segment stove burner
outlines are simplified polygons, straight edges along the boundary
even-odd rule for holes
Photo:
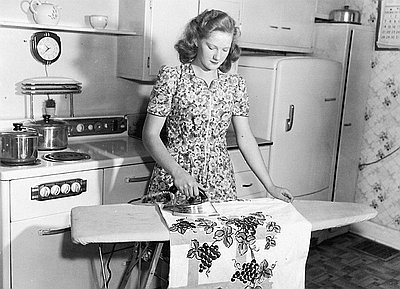
[[[37,159],[35,161],[26,163],[19,163],[5,162],[1,161],[1,165],[4,166],[8,167],[25,166],[35,166],[40,164],[41,162],[41,160]]]
[[[91,157],[89,154],[76,152],[62,151],[64,152],[56,152],[44,155],[43,158],[44,160],[56,162],[61,161],[59,162],[66,161],[77,161],[90,159]]]

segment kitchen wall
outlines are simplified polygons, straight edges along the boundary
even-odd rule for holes
[[[76,32],[70,32],[54,31],[60,36],[62,43],[62,54],[58,61],[48,67],[48,75],[66,77],[82,82],[83,92],[74,96],[75,116],[111,115],[140,112],[144,110],[145,101],[151,89],[151,85],[142,85],[132,81],[116,77],[116,53],[117,37],[127,37]],[[20,85],[21,81],[28,78],[46,76],[44,66],[33,58],[30,51],[30,37],[36,30],[17,28],[0,27],[0,120],[7,119],[18,119],[28,117],[30,108],[28,98],[20,93]],[[118,7],[118,0],[107,1],[93,0],[70,1],[66,0],[52,0],[47,1],[61,6],[61,18],[58,26],[89,27],[86,15],[95,14],[104,14],[109,16],[109,29],[117,29]],[[0,21],[33,23],[32,14],[28,9],[29,3],[25,1],[2,1],[0,12]],[[58,116],[69,116],[69,99],[64,96],[55,96]],[[41,118],[43,101],[48,96],[34,96],[35,118]]]
[[[396,151],[400,144],[400,51],[375,51],[371,63],[371,76],[365,114],[365,128],[360,163],[377,162],[360,169],[356,195],[356,202],[368,204],[379,210],[379,215],[372,221],[359,224],[355,229],[383,242],[400,239],[400,159]],[[48,67],[49,76],[60,76],[72,78],[83,83],[83,92],[74,98],[76,116],[107,115],[143,112],[151,88],[150,84],[145,85],[116,77],[116,45],[118,36],[71,32],[57,32],[62,42],[62,55],[57,62]],[[26,97],[19,92],[19,87],[22,80],[33,77],[45,76],[44,66],[32,58],[28,41],[35,30],[0,27],[0,120],[25,118],[29,116],[29,104]],[[117,30],[118,0],[107,1],[97,0],[50,0],[61,7],[61,19],[59,25],[66,26],[88,27],[85,15],[94,14],[107,14],[110,19],[109,28]],[[376,26],[378,0],[354,0],[348,1],[318,0],[317,16],[326,17],[330,10],[339,8],[348,3],[351,8],[362,10],[362,21],[364,25]],[[27,9],[27,1],[2,1],[0,12],[0,21],[4,21],[33,23],[32,14]],[[68,99],[63,96],[56,96],[57,116],[68,116]],[[34,106],[35,110],[35,117],[40,117],[45,96],[35,96]],[[397,247],[398,243],[389,245]]]
[[[365,111],[365,126],[360,159],[360,168],[356,194],[356,202],[368,204],[378,210],[378,216],[371,221],[357,224],[354,230],[399,249],[400,231],[400,156],[397,150],[400,146],[400,51],[374,51],[371,63],[369,90]],[[378,0],[361,0],[359,1],[349,1],[350,7],[362,10],[362,24],[376,26]]]

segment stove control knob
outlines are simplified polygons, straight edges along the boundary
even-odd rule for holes
[[[50,195],[50,191],[51,191],[49,187],[45,186],[44,186],[40,189],[39,193],[41,197],[48,197]]]
[[[61,193],[64,194],[68,194],[70,192],[71,188],[69,184],[66,183],[62,185],[61,188]]]
[[[94,128],[95,127],[91,124],[88,125],[88,130],[92,131]]]
[[[52,195],[56,196],[60,194],[60,186],[58,185],[53,185],[51,188],[51,195]]]
[[[78,124],[76,127],[77,132],[83,132],[84,130],[84,125],[82,124]]]
[[[71,184],[71,191],[74,193],[80,193],[81,189],[81,184],[77,182],[75,182]]]
[[[97,122],[96,124],[95,122],[95,128],[94,126],[95,131],[101,131],[103,128],[103,126],[101,122]]]

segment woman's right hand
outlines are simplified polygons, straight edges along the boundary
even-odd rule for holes
[[[195,197],[199,195],[199,184],[188,172],[183,169],[182,168],[179,172],[173,175],[174,179],[174,184],[177,189],[183,194],[187,197]]]

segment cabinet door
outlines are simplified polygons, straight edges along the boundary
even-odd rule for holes
[[[198,9],[198,5],[197,0],[152,0],[151,11],[151,22],[147,36],[150,41],[149,46],[149,60],[148,65],[150,78],[155,77],[162,65],[179,65],[179,58],[174,46],[181,35],[185,26],[189,21],[191,19],[197,15]]]
[[[311,49],[313,40],[314,21],[315,17],[316,1],[314,0],[308,0],[302,1],[299,0],[295,1],[285,1],[280,27],[281,31],[280,44],[286,46],[291,46],[308,49]]]
[[[360,149],[364,128],[365,119],[364,118],[366,99],[368,92],[368,87],[371,55],[373,50],[374,36],[374,31],[369,29],[354,29],[352,32],[352,38],[351,49],[349,53],[349,62],[347,70],[345,91],[343,109],[342,129],[340,137],[339,151],[335,184],[335,201],[354,202],[356,188],[359,169],[359,165]]]
[[[138,36],[118,38],[118,59],[117,70],[118,76],[131,79],[136,79],[146,81],[154,80],[159,70],[162,65],[179,65],[179,60],[174,45],[183,31],[184,27],[190,19],[196,16],[198,12],[198,0],[137,0],[133,1],[129,0],[120,0],[120,17],[119,21],[120,27],[138,32]]]
[[[199,9],[199,13],[207,9],[215,9],[220,10],[225,12],[232,17],[235,21],[238,27],[241,23],[241,12],[242,0],[201,0],[200,3]]]
[[[142,164],[120,167],[108,168],[104,170],[104,189],[103,204],[109,204],[126,203],[133,199],[142,197],[146,191],[153,167],[155,163],[146,163]]]
[[[243,0],[242,15],[242,35],[240,41],[241,46],[247,48],[251,48],[282,51],[307,52],[311,52],[314,20],[316,5],[316,0],[299,0],[295,1],[285,0]]]
[[[241,35],[240,42],[243,47],[259,48],[266,44],[276,44],[279,40],[279,34],[280,20],[283,9],[283,0],[243,0]]]

